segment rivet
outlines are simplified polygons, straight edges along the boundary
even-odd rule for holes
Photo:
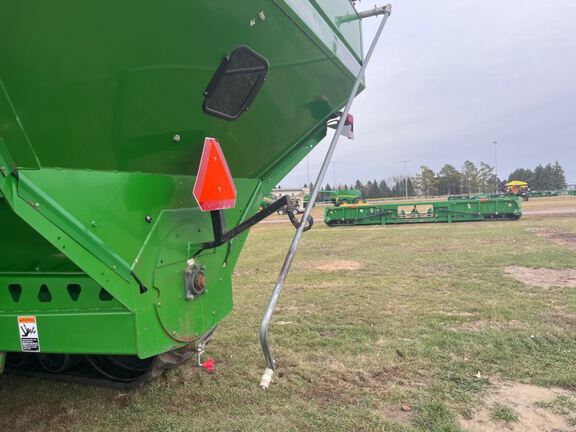
[[[181,141],[181,136],[177,134],[175,136],[174,134],[173,141],[174,142],[176,142],[177,143]]]

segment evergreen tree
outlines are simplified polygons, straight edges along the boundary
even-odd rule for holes
[[[405,194],[405,182],[406,178],[404,177],[394,177],[393,180],[394,184],[391,190],[390,196],[393,197],[403,197]]]
[[[553,175],[553,185],[555,190],[562,190],[566,188],[567,186],[566,179],[564,171],[562,167],[557,160],[552,167]]]
[[[331,186],[328,184],[327,183],[324,190],[328,191],[332,191],[333,190]]]
[[[386,182],[384,179],[382,179],[379,184],[379,195],[384,198],[388,197],[391,195],[391,191]]]
[[[540,190],[545,190],[544,187],[545,178],[544,172],[544,168],[542,165],[538,165],[534,170],[531,188],[533,190],[539,191]]]
[[[533,181],[534,173],[529,169],[518,168],[511,173],[508,178],[508,182],[515,181],[522,181],[528,183],[530,187]]]
[[[369,182],[369,186],[367,192],[367,198],[379,198],[380,193],[379,184],[376,179],[373,182]]]
[[[397,177],[396,179],[395,177],[393,186],[391,189],[390,197],[399,197],[403,195],[400,185],[400,181]]]
[[[555,188],[553,186],[554,182],[554,174],[552,166],[549,162],[544,168],[543,173],[543,190],[551,190]]]
[[[365,183],[363,192],[363,196],[367,198],[371,198],[370,193],[370,192],[372,188],[372,183],[370,180]]]

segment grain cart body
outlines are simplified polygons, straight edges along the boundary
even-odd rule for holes
[[[374,225],[397,224],[438,223],[465,222],[491,220],[517,220],[522,216],[521,200],[518,196],[505,198],[453,200],[434,202],[418,202],[362,205],[361,206],[329,207],[324,208],[324,221],[328,226],[349,225]]]
[[[233,0],[113,1],[29,1],[4,1],[0,21],[0,277],[0,352],[53,354],[128,355],[146,359],[187,346],[215,327],[232,309],[231,276],[247,232],[218,247],[205,247],[215,239],[210,214],[201,211],[192,193],[206,136],[219,140],[237,189],[236,206],[225,211],[226,229],[233,228],[255,213],[262,198],[326,135],[326,122],[344,105],[362,61],[360,22],[349,0]],[[205,293],[186,295],[185,276],[200,270],[205,277]],[[18,357],[12,366],[29,363]]]

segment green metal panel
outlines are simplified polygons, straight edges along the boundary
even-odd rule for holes
[[[18,315],[33,315],[37,318],[41,350],[48,353],[136,354],[143,358],[185,345],[214,326],[232,310],[232,273],[247,233],[215,249],[203,250],[203,243],[213,240],[210,216],[200,211],[191,193],[205,136],[219,138],[238,190],[237,207],[225,211],[228,230],[254,214],[261,199],[326,135],[325,121],[344,104],[360,64],[359,25],[351,21],[337,25],[337,16],[352,11],[349,0],[338,0],[329,5],[309,0],[248,0],[240,7],[232,0],[176,0],[165,4],[146,0],[138,2],[88,1],[46,3],[35,0],[4,5],[0,20],[0,198],[0,352],[19,351]],[[266,81],[250,109],[235,121],[227,121],[202,112],[203,92],[224,56],[240,45],[246,45],[265,57],[270,65]],[[191,258],[205,268],[208,289],[204,295],[186,301],[182,274]]]
[[[15,111],[42,166],[76,169],[113,170],[190,175],[197,168],[204,136],[219,137],[234,177],[247,178],[257,176],[343,105],[353,82],[353,76],[334,53],[327,55],[326,47],[333,47],[334,32],[315,33],[290,18],[297,16],[292,8],[281,1],[252,0],[240,6],[233,0],[178,0],[170,2],[126,2],[123,7],[110,0],[49,4],[39,0],[5,5],[0,22],[1,55],[0,74]],[[269,60],[270,68],[266,83],[248,112],[232,123],[202,112],[203,91],[223,57],[240,44],[246,44]],[[16,153],[22,144],[11,140],[6,144],[20,166],[30,166],[31,158],[19,160]],[[307,0],[300,0],[307,11],[315,10]],[[22,19],[33,32],[21,32]],[[346,59],[351,66],[359,67],[358,61]],[[172,141],[175,134],[181,135],[181,142]],[[265,21],[257,18],[260,11],[264,11]]]
[[[411,224],[422,223],[443,223],[506,219],[518,219],[522,216],[521,201],[517,196],[508,198],[457,200],[434,202],[415,202],[334,207],[325,207],[324,212],[324,221],[328,226],[347,225]]]

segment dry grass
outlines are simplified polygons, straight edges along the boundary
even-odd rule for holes
[[[492,222],[439,225],[363,227],[343,229],[325,227],[320,223],[305,236],[273,322],[270,335],[280,368],[269,391],[263,392],[257,385],[264,366],[257,338],[259,320],[294,230],[287,224],[268,224],[253,229],[235,274],[235,310],[222,324],[208,350],[216,359],[216,374],[207,374],[187,363],[143,389],[129,392],[5,376],[0,377],[0,431],[308,431],[458,431],[467,419],[472,423],[483,406],[493,407],[491,395],[503,393],[503,384],[561,388],[568,398],[576,381],[576,291],[570,288],[538,289],[505,275],[505,268],[512,266],[564,270],[576,267],[576,251],[535,234],[535,228],[575,233],[576,217],[526,218],[516,222]],[[359,262],[359,269],[317,270],[319,263]],[[520,425],[525,420],[523,411],[514,407]]]

